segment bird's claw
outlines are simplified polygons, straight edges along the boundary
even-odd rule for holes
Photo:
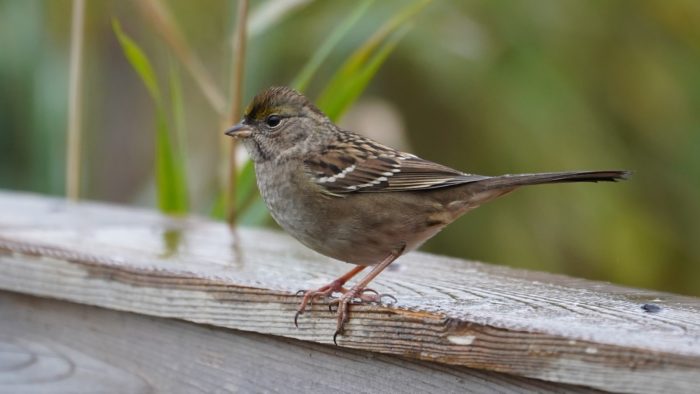
[[[362,295],[366,293],[372,293],[377,296],[379,296],[379,294],[376,290],[369,288],[365,288],[359,293]]]
[[[383,304],[384,299],[386,298],[391,300],[391,304],[390,302],[389,305],[396,304],[397,300],[393,295],[384,293],[380,293],[373,289],[369,288],[365,288],[359,292],[359,299],[363,302],[370,303]]]
[[[379,294],[379,302],[382,303],[382,299],[384,298],[388,298],[391,299],[392,303],[388,303],[388,305],[393,305],[397,303],[399,301],[393,295],[383,293],[385,294]]]
[[[340,331],[336,330],[334,333],[333,337],[333,341],[336,346],[338,346],[337,339],[337,337],[340,333]]]
[[[294,323],[296,328],[298,328],[298,317],[303,314],[303,311],[297,311],[294,317]]]

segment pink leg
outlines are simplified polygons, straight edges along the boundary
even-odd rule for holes
[[[372,267],[372,270],[359,282],[349,290],[344,293],[340,298],[332,301],[332,304],[337,304],[338,310],[337,308],[338,317],[336,330],[333,337],[334,342],[337,346],[337,336],[343,332],[344,325],[349,319],[349,305],[354,298],[362,298],[362,295],[365,290],[367,285],[387,267],[402,254],[405,249],[405,246],[399,250],[388,255],[382,262]]]

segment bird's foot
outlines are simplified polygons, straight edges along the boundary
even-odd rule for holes
[[[344,326],[349,319],[349,304],[362,304],[369,303],[380,304],[384,298],[392,300],[391,304],[398,302],[394,296],[387,294],[382,294],[372,289],[366,288],[362,289],[353,287],[352,289],[345,291],[341,297],[333,300],[329,303],[329,309],[332,313],[334,306],[337,313],[337,321],[336,330],[333,336],[333,341],[337,346],[337,336],[343,334]]]
[[[342,296],[332,301],[329,306],[330,311],[336,305],[338,314],[336,331],[333,338],[334,342],[337,346],[337,336],[343,332],[343,328],[348,319],[349,309],[349,305],[353,300],[357,299],[361,302],[371,302],[380,303],[384,297],[391,299],[395,302],[397,301],[393,296],[383,295],[371,289],[367,289],[367,285],[399,256],[405,251],[405,243],[400,248],[389,254],[379,263],[373,266],[370,272],[354,286],[349,291],[342,286],[367,266],[357,266],[345,274],[329,284],[313,291],[305,291],[301,292],[304,296],[295,316],[295,324],[298,328],[297,322],[298,316],[304,312],[307,304],[317,297],[322,296],[327,296],[336,291],[342,293]]]
[[[294,318],[294,323],[297,328],[298,326],[298,317],[303,314],[307,306],[312,304],[315,299],[322,297],[327,297],[331,295],[335,292],[339,292],[344,294],[349,291],[343,287],[344,281],[338,280],[334,280],[334,281],[315,290],[299,290],[296,295],[300,296],[303,295],[303,298],[298,308]]]

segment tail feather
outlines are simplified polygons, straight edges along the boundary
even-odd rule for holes
[[[584,182],[613,182],[628,179],[631,175],[631,171],[617,170],[608,170],[604,171],[580,171],[562,172],[544,173],[526,174],[504,175],[489,178],[475,182],[486,190],[503,189],[510,189],[521,186],[542,184],[555,183]]]

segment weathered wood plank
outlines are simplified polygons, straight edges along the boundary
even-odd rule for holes
[[[4,317],[0,330],[0,393],[126,393],[298,392],[309,393],[411,392],[477,393],[486,392],[517,393],[525,391],[548,392],[590,392],[587,389],[471,369],[333,347],[290,339],[216,328],[189,323],[128,313],[4,292],[0,292],[0,316]]]
[[[517,270],[413,252],[401,258],[395,268],[379,277],[373,288],[396,295],[399,301],[395,306],[352,306],[352,318],[339,342],[343,346],[566,383],[624,392],[686,392],[700,385],[700,303],[698,299],[580,280],[556,275]],[[194,218],[175,220],[144,211],[93,204],[67,204],[62,201],[24,194],[0,193],[0,288],[155,316],[172,317],[218,326],[330,344],[335,321],[324,305],[318,305],[300,319],[300,329],[294,329],[292,318],[298,299],[292,295],[299,289],[318,286],[348,269],[347,265],[316,255],[282,234],[263,230],[241,229],[239,239],[233,240],[225,225]],[[646,302],[661,306],[660,313],[647,313],[640,307]],[[243,253],[236,254],[235,244]]]

